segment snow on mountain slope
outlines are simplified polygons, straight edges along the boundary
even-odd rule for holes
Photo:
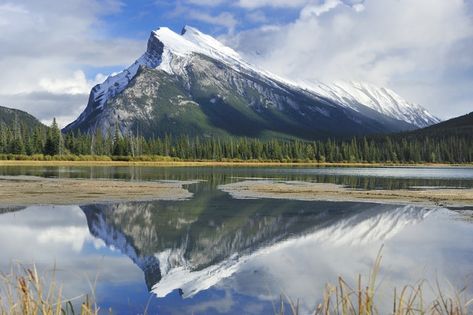
[[[136,75],[141,66],[154,69],[159,69],[169,74],[186,77],[186,67],[192,63],[193,58],[196,54],[203,55],[223,63],[233,69],[259,79],[276,88],[295,90],[308,94],[315,99],[323,98],[330,101],[331,106],[339,106],[355,110],[362,113],[364,106],[388,117],[406,122],[416,127],[424,127],[440,121],[423,108],[405,100],[391,90],[368,84],[356,83],[337,83],[333,84],[311,83],[299,83],[273,74],[247,62],[234,50],[224,45],[214,38],[201,32],[194,28],[186,26],[180,35],[166,27],[162,27],[152,32],[148,42],[147,51],[129,67],[123,71],[106,79],[103,83],[96,86],[92,89],[87,108],[74,123],[66,127],[66,131],[86,120],[93,112],[102,110],[107,101],[122,92]]]
[[[202,52],[211,57],[213,57],[216,59],[226,60],[228,62],[232,61],[239,63],[246,63],[237,52],[230,48],[224,45],[220,42],[214,38],[208,35],[204,34],[198,30],[194,28],[189,26],[185,26],[182,31],[182,37],[191,42],[202,49]]]
[[[247,62],[234,50],[224,45],[213,37],[207,35],[192,27],[186,26],[182,32],[182,36],[202,49],[200,53],[244,69],[248,69],[270,79],[298,88],[302,87],[309,91],[318,95],[326,97],[336,102],[341,105],[358,111],[361,104],[389,117],[407,122],[421,128],[440,122],[441,121],[419,105],[407,101],[390,89],[378,87],[372,84],[356,82],[336,82],[330,85],[322,83],[310,84],[300,84],[263,70]]]
[[[356,110],[360,110],[360,105],[368,107],[387,116],[410,123],[420,128],[425,127],[440,122],[438,118],[429,113],[426,109],[416,104],[407,101],[390,89],[378,87],[372,84],[356,82],[336,82],[332,84],[317,83],[313,84],[308,83],[309,89],[320,95],[324,96],[334,101],[343,106]]]

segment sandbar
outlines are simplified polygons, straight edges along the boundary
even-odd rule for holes
[[[162,181],[158,182],[144,181],[107,180],[89,179],[73,179],[47,178],[28,176],[0,176],[0,207],[22,206],[33,205],[76,205],[122,201],[168,200],[183,200],[191,198],[193,194],[183,187],[186,185],[195,183],[198,181]]]
[[[473,189],[437,188],[390,190],[364,190],[348,188],[341,185],[326,183],[319,183],[296,181],[252,180],[246,180],[219,186],[219,189],[230,194],[233,198],[240,199],[251,199],[262,198],[285,199],[315,201],[345,201],[368,202],[430,205],[450,207],[454,207],[473,206]]]

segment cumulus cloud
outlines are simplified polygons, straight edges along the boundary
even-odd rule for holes
[[[170,13],[170,16],[177,18],[184,18],[191,21],[203,22],[203,23],[222,28],[226,33],[233,34],[236,26],[238,22],[234,14],[227,11],[220,12],[216,13],[211,11],[206,8],[202,8],[198,6],[202,6],[205,7],[209,6],[213,6],[218,4],[222,1],[205,1],[202,3],[195,1],[189,0],[185,3],[177,2],[173,12]],[[193,4],[195,5],[188,5]]]
[[[106,79],[106,76],[100,73],[96,75],[94,80],[88,80],[84,72],[80,70],[73,72],[72,77],[54,78],[50,78],[46,77],[40,79],[39,84],[42,90],[52,93],[57,94],[63,93],[68,94],[86,94],[90,91],[90,87],[102,82]]]
[[[49,119],[64,112],[74,113],[85,105],[83,95],[88,93],[90,89],[101,77],[87,79],[83,69],[89,68],[122,65],[128,64],[143,51],[146,43],[122,38],[111,38],[107,36],[106,29],[101,21],[103,17],[117,12],[122,9],[122,3],[115,0],[72,0],[65,2],[50,0],[39,1],[25,0],[17,0],[0,4],[0,65],[2,72],[0,79],[0,105],[26,109],[41,114],[40,119]],[[33,95],[44,96],[34,105]],[[50,109],[48,116],[43,109],[35,108],[41,106]],[[66,94],[73,95],[65,99]],[[65,105],[71,107],[64,110]],[[57,101],[64,98],[65,102]]]
[[[188,13],[188,17],[194,20],[204,22],[213,25],[225,27],[230,32],[228,33],[233,33],[237,24],[237,20],[231,13],[227,12],[223,12],[217,15],[213,15],[207,13],[190,10]]]
[[[264,12],[260,10],[250,11],[246,16],[246,19],[254,23],[266,23],[268,20],[268,18]]]
[[[338,5],[342,4],[342,0],[328,0],[326,1],[318,4],[314,4],[306,6],[301,12],[301,18],[305,19],[310,18],[313,14],[317,17],[324,13],[328,12],[333,9],[337,7]]]
[[[471,54],[473,46],[473,22],[470,8],[466,1],[458,0],[442,1],[418,0],[414,1],[398,0],[342,1],[336,0],[327,0],[309,3],[302,8],[298,19],[290,24],[259,28],[241,33],[228,39],[229,43],[248,56],[256,63],[281,75],[296,79],[329,81],[342,79],[372,82],[379,85],[392,87],[407,98],[418,102],[444,117],[464,113],[473,108],[458,104],[467,104],[465,99],[446,109],[445,103],[466,91],[452,89],[451,93],[445,94],[445,85],[452,84],[458,74],[447,73],[447,69],[473,69]],[[463,98],[473,99],[473,91],[462,95]],[[463,83],[472,81],[471,75],[464,78]],[[454,48],[460,45],[464,50]]]

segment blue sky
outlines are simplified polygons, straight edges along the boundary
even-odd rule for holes
[[[122,70],[144,52],[150,31],[160,26],[167,26],[178,32],[186,25],[191,25],[217,38],[238,51],[255,64],[292,79],[330,82],[340,80],[364,81],[391,88],[410,101],[419,103],[443,119],[473,111],[473,0],[222,0],[67,0],[0,0],[0,105],[27,110],[46,122],[56,116],[63,125],[72,120],[83,110],[91,87],[105,79],[107,75]]]

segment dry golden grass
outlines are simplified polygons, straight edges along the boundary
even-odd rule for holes
[[[312,314],[315,315],[376,315],[380,314],[401,315],[469,315],[473,314],[473,299],[466,296],[466,288],[461,288],[449,297],[443,292],[438,281],[433,288],[425,281],[421,281],[414,285],[406,285],[399,292],[394,288],[392,309],[388,314],[379,309],[378,304],[380,300],[376,294],[378,286],[377,279],[380,268],[382,256],[380,250],[368,279],[367,283],[363,283],[361,275],[358,276],[355,288],[351,287],[341,276],[336,284],[327,284],[323,296],[322,301]],[[276,314],[283,315],[288,313],[294,315],[303,315],[300,312],[299,301],[294,301],[287,297],[281,297],[281,303],[279,309]],[[435,297],[429,301],[426,300],[426,290],[431,290]],[[289,308],[287,313],[285,307]]]
[[[379,286],[377,280],[382,258],[381,249],[365,284],[360,274],[357,279],[355,288],[351,286],[341,276],[335,285],[327,284],[320,303],[312,314],[317,315],[376,315],[380,314],[401,315],[466,315],[473,314],[473,299],[466,297],[466,287],[458,290],[450,296],[443,293],[440,284],[436,283],[434,288],[430,286],[425,281],[421,281],[414,285],[406,285],[400,291],[394,290],[391,311],[387,313],[380,310],[378,304],[381,300],[376,293]],[[26,268],[18,266],[17,270],[12,269],[10,273],[0,275],[0,315],[98,315],[100,310],[95,301],[94,289],[95,285],[89,282],[92,294],[85,294],[71,299],[63,296],[62,287],[55,282],[54,272],[51,280],[47,281],[39,275],[36,267]],[[274,314],[279,315],[289,314],[296,315],[306,315],[306,313],[301,313],[299,300],[293,300],[286,296],[282,296],[278,305],[274,307]],[[426,287],[434,293],[435,297],[427,302],[425,293]],[[147,314],[147,305],[143,314]],[[109,310],[111,315],[113,310]]]
[[[62,286],[56,283],[54,271],[51,281],[47,281],[39,275],[35,266],[28,268],[17,266],[16,268],[12,268],[9,274],[0,274],[0,315],[70,315],[76,314],[85,315],[98,315],[99,309],[91,297],[94,294],[81,296],[71,299],[63,297]],[[95,290],[91,289],[92,293]]]

